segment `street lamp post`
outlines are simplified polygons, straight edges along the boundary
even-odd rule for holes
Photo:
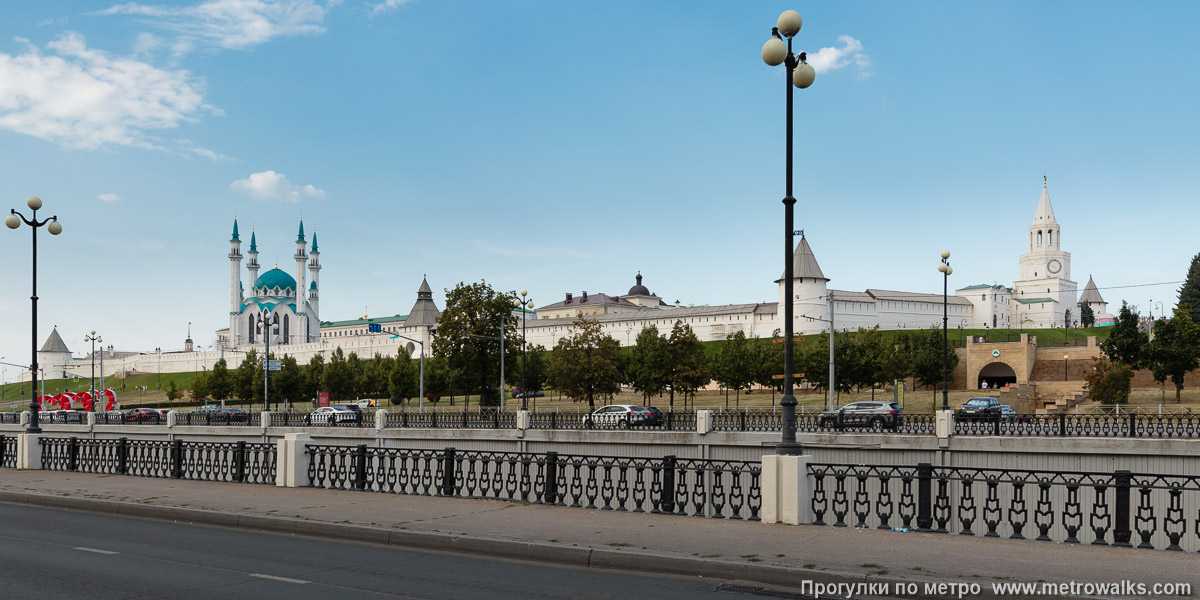
[[[57,235],[61,233],[63,227],[57,221],[57,217],[53,216],[38,222],[37,212],[43,205],[42,200],[36,196],[31,196],[27,201],[27,206],[32,210],[32,217],[28,219],[14,209],[10,209],[10,214],[5,220],[5,225],[11,229],[17,229],[22,222],[31,227],[32,233],[32,288],[31,301],[32,305],[31,320],[31,351],[32,361],[30,366],[32,387],[30,407],[32,416],[27,432],[33,434],[42,433],[39,424],[39,409],[37,389],[37,375],[39,368],[37,360],[37,294],[36,290],[37,276],[37,249],[36,234],[39,227],[46,226],[50,235]]]
[[[784,307],[784,393],[780,403],[783,415],[782,440],[775,448],[778,455],[800,455],[804,451],[796,439],[796,399],[794,395],[793,326],[794,315],[793,264],[794,207],[796,201],[793,194],[793,85],[802,89],[811,86],[815,77],[815,69],[806,63],[806,53],[802,52],[797,56],[792,53],[792,38],[801,30],[802,18],[796,11],[788,10],[779,15],[776,27],[772,28],[771,37],[762,47],[761,54],[763,61],[770,66],[786,65],[787,72],[786,87],[785,197],[782,201],[785,207],[785,265],[784,280],[786,301]]]
[[[265,352],[263,360],[264,376],[264,410],[269,410],[269,389],[270,355],[269,350],[271,333],[278,333],[279,322],[278,315],[273,313],[269,318],[260,320],[256,324],[256,332],[262,334],[265,342]]]
[[[1064,382],[1068,380],[1068,365],[1069,355],[1064,354]]]
[[[425,397],[424,388],[424,369],[425,347],[425,342],[419,339],[413,338],[398,334],[392,334],[392,338],[400,338],[414,342],[420,345],[419,376],[419,410],[423,415],[423,402]]]
[[[98,341],[102,343],[102,336],[97,336],[95,330],[91,330],[90,335],[84,335],[84,342],[91,342],[91,394],[93,397],[93,411],[95,406],[95,395],[96,391],[95,382],[95,345]]]
[[[938,266],[938,270],[944,274],[944,282],[943,305],[944,312],[943,321],[943,328],[944,332],[943,341],[943,371],[942,410],[949,410],[947,382],[948,382],[948,277],[953,272],[948,260],[951,251],[943,250],[940,255],[942,260]]]
[[[528,400],[529,392],[527,387],[526,372],[526,352],[527,348],[526,337],[526,324],[527,316],[526,309],[532,309],[534,303],[532,299],[527,299],[528,293],[524,288],[520,293],[521,297],[520,305],[522,312],[522,371],[521,390],[522,398],[521,411],[528,411]]]

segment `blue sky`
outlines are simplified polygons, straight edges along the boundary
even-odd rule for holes
[[[812,88],[796,91],[797,217],[834,288],[939,292],[939,250],[952,250],[952,287],[1014,280],[1045,175],[1077,282],[1093,275],[1109,303],[1174,301],[1178,285],[1114,288],[1180,280],[1195,253],[1200,125],[1196,112],[1197,3],[1011,2],[467,2],[355,0],[197,0],[147,3],[27,2],[7,7],[0,34],[0,209],[23,208],[26,196],[38,194],[65,227],[59,238],[39,235],[39,346],[53,324],[76,352],[91,328],[122,350],[179,349],[189,322],[202,347],[228,322],[228,237],[235,211],[244,234],[256,229],[262,264],[288,267],[299,215],[322,242],[322,319],[406,314],[425,273],[441,306],[443,289],[482,278],[504,290],[528,289],[539,306],[561,299],[565,292],[624,293],[640,269],[652,292],[688,305],[775,301],[782,266],[783,69],[764,66],[758,53],[780,11],[792,7],[805,16],[796,49],[808,51],[819,73]],[[28,362],[29,231],[0,233],[0,354],[5,362]]]

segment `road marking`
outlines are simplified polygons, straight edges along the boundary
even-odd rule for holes
[[[85,547],[74,547],[73,549],[81,551],[89,552],[107,555],[114,555],[119,554],[119,552],[97,549]]]
[[[259,578],[291,583],[298,584],[309,584],[311,581],[290,578],[266,574],[250,573],[249,576]]]

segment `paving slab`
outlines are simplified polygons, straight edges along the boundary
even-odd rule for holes
[[[995,582],[1188,583],[1200,595],[1200,555],[1189,553],[942,534],[815,526],[770,525],[754,522],[480,500],[358,491],[343,491],[48,471],[2,469],[0,473],[0,501],[37,504],[222,526],[246,527],[299,535],[322,536],[569,565],[705,576],[798,587],[805,582],[875,582],[938,583],[979,584],[985,594]],[[943,593],[903,597],[948,597]]]

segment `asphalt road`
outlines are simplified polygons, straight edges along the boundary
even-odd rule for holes
[[[694,578],[621,573],[438,553],[423,553],[380,546],[188,524],[0,503],[0,595],[7,600],[106,599],[234,599],[274,600],[385,598],[422,599],[557,599],[570,600],[650,598],[673,599],[718,598],[748,600],[756,596],[716,589],[727,582]]]

